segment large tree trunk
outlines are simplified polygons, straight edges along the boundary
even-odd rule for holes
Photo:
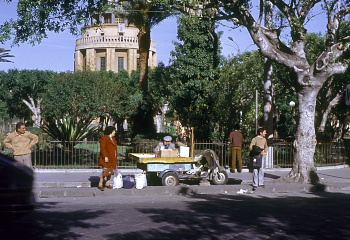
[[[287,180],[291,180],[294,182],[306,183],[310,183],[312,179],[309,175],[316,171],[313,159],[316,145],[315,122],[315,115],[316,99],[319,89],[314,86],[310,87],[306,87],[298,93],[299,111],[299,119],[297,128],[296,137],[294,143],[294,159],[293,166],[291,172],[284,178]]]
[[[140,76],[140,85],[139,89],[142,91],[147,91],[148,89],[148,61],[149,57],[150,41],[150,28],[145,26],[145,30],[140,32],[138,37],[139,41],[139,56]]]
[[[273,98],[274,91],[273,90],[274,86],[273,85],[273,75],[274,71],[273,66],[273,62],[270,58],[265,58],[264,67],[264,123],[264,127],[267,133],[267,139],[270,146],[273,142],[274,129],[273,127],[273,117],[274,113]],[[273,27],[273,4],[269,1],[265,1],[265,26],[269,28]]]
[[[264,69],[264,82],[265,80],[264,87],[264,127],[267,133],[268,142],[269,146],[273,141],[273,136],[274,132],[273,125],[273,68],[272,61],[266,58],[265,60]]]

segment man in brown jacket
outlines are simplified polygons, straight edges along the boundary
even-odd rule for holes
[[[232,172],[234,173],[236,168],[236,161],[237,163],[237,171],[240,172],[242,171],[242,146],[244,142],[244,138],[242,133],[238,130],[240,130],[240,126],[237,124],[235,124],[234,127],[234,131],[231,132],[229,136],[229,140],[231,143],[232,162],[232,166],[231,171]]]

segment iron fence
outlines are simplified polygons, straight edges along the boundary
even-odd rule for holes
[[[33,166],[37,168],[57,168],[96,169],[98,163],[100,152],[100,147],[98,141],[63,142],[55,141],[46,142],[41,140],[33,149],[32,154]],[[319,143],[316,147],[314,158],[316,167],[346,164],[349,160],[343,143]],[[155,141],[151,142],[120,143],[118,149],[119,168],[136,168],[137,162],[128,157],[128,153],[153,153],[154,148],[158,142]],[[274,143],[270,148],[270,154],[268,160],[267,168],[288,168],[292,167],[294,156],[294,149],[292,143]],[[226,166],[231,166],[231,147],[226,143],[194,143],[194,153],[198,154],[207,149],[215,150],[220,160],[221,165]],[[245,144],[242,151],[243,166],[246,167],[245,163],[249,153],[248,145]],[[1,151],[6,154],[10,154],[9,149]]]

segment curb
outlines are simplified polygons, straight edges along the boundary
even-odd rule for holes
[[[36,173],[72,173],[76,172],[83,173],[101,173],[101,169],[43,169],[35,168],[34,171]],[[320,167],[316,167],[317,170],[323,170],[340,169],[349,167],[349,165],[348,164],[344,164],[342,165],[332,166]],[[139,169],[117,169],[122,173],[131,174],[140,173],[144,171],[140,169]],[[264,170],[266,171],[264,172],[269,172],[278,171],[276,172],[285,171],[291,171],[292,168],[268,168]],[[249,172],[249,170],[247,169],[242,169],[242,172]]]
[[[34,193],[37,198],[77,197],[101,197],[105,196],[126,197],[136,197],[159,196],[164,196],[181,195],[186,196],[219,194],[228,195],[242,195],[242,190],[246,191],[244,194],[254,193],[256,195],[298,193],[306,193],[329,192],[329,193],[343,191],[350,191],[350,187],[349,183],[333,183],[329,185],[317,184],[319,185],[305,184],[269,184],[264,188],[258,188],[255,192],[251,192],[251,188],[250,184],[232,185],[217,185],[201,186],[195,185],[191,186],[185,185],[181,185],[172,187],[160,186],[148,186],[141,190],[136,188],[128,189],[120,188],[122,189],[106,189],[104,192],[95,187],[56,188],[34,189]]]

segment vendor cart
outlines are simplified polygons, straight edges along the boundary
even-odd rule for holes
[[[144,170],[148,174],[156,175],[158,177],[162,179],[162,185],[167,186],[174,186],[178,185],[180,180],[184,179],[188,180],[193,179],[209,181],[216,185],[221,185],[226,184],[228,180],[228,176],[226,172],[219,162],[218,155],[213,151],[208,149],[193,157],[156,157],[155,154],[143,153],[129,153],[129,157],[136,161],[137,161],[137,168]]]

